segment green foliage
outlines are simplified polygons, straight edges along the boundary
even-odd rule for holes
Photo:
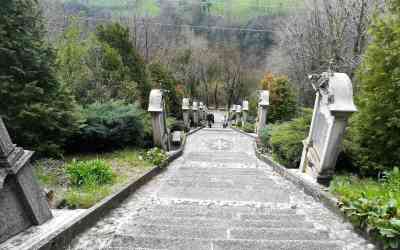
[[[400,2],[396,0],[388,1],[391,11],[384,16],[376,16],[370,30],[373,39],[367,50],[364,61],[357,74],[360,88],[357,103],[359,111],[355,116],[351,124],[350,137],[351,142],[350,152],[363,174],[368,175],[374,175],[385,170],[389,170],[394,166],[400,165],[400,83]]]
[[[130,39],[129,29],[120,25],[119,23],[114,23],[110,24],[97,26],[96,35],[100,42],[106,44],[117,51],[117,52],[121,57],[122,63],[126,68],[124,73],[127,77],[127,81],[132,81],[136,83],[140,93],[140,102],[143,108],[147,107],[148,98],[151,88],[147,73],[146,68],[145,62],[136,50],[133,45],[133,43]]]
[[[265,75],[264,79],[261,81],[261,85],[262,89],[269,91],[270,95],[270,104],[268,112],[267,123],[272,123],[288,121],[295,117],[297,110],[297,106],[295,93],[287,77],[285,76],[275,76],[270,73]]]
[[[3,118],[15,143],[39,152],[39,154],[60,155],[66,139],[78,129],[79,119],[74,99],[68,87],[57,81],[54,72],[54,52],[44,40],[44,30],[41,15],[36,1],[30,0],[6,0],[1,2],[0,15],[0,114]]]
[[[153,164],[154,165],[158,166],[164,162],[168,157],[165,151],[159,148],[153,148],[147,151],[146,151],[143,157],[145,160]]]
[[[81,128],[79,134],[73,138],[71,149],[78,149],[81,151],[92,151],[103,150],[113,148],[118,148],[129,145],[138,146],[143,146],[145,133],[144,122],[147,118],[146,114],[144,112],[138,105],[126,104],[121,101],[110,101],[102,104],[98,103],[92,104],[86,107],[83,111],[85,122]]]
[[[182,96],[179,96],[177,89],[177,81],[174,77],[171,72],[166,69],[162,64],[158,63],[153,63],[148,66],[151,75],[151,79],[154,84],[158,87],[161,85],[163,89],[168,90],[168,94],[166,99],[166,103],[167,109],[172,115],[177,116],[181,114],[181,102]]]
[[[251,123],[245,123],[242,128],[244,132],[249,133],[254,133],[255,131],[255,125]]]
[[[58,75],[59,79],[72,88],[74,94],[79,103],[86,105],[95,102],[104,102],[113,99],[121,99],[132,103],[136,101],[138,95],[136,78],[133,78],[132,67],[128,64],[128,60],[123,53],[134,53],[128,50],[124,51],[112,46],[118,46],[114,44],[123,44],[127,38],[124,36],[118,36],[110,33],[109,36],[115,36],[114,43],[103,41],[95,35],[91,34],[86,38],[82,37],[80,28],[78,22],[72,19],[72,23],[63,35],[58,44],[57,62],[58,66]],[[101,33],[103,38],[106,34]],[[141,65],[144,71],[145,66]]]
[[[273,125],[268,125],[268,126],[261,129],[260,134],[260,141],[263,147],[269,149],[271,148],[270,142],[271,136],[271,132],[273,128]]]
[[[341,208],[350,218],[355,225],[362,229],[373,233],[375,237],[383,242],[385,249],[398,249],[400,245],[400,172],[397,167],[391,172],[387,173],[385,177],[379,181],[372,179],[360,179],[354,176],[343,176],[335,177],[331,184],[330,188],[332,192],[340,197],[342,203]]]
[[[270,142],[273,154],[273,158],[285,166],[289,168],[297,168],[300,163],[303,146],[302,141],[308,136],[309,128],[311,123],[312,115],[312,110],[305,109],[302,116],[291,121],[287,122],[274,126],[274,128],[271,132]]]
[[[87,186],[94,186],[108,184],[112,183],[114,174],[110,165],[103,160],[97,159],[96,160],[84,161],[80,161],[74,160],[66,166],[66,173],[69,179],[70,184],[76,187]]]

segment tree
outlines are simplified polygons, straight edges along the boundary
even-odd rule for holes
[[[128,68],[126,73],[129,77],[129,80],[133,81],[137,83],[140,95],[142,107],[146,107],[148,102],[148,98],[151,88],[151,83],[150,85],[148,74],[146,70],[146,65],[142,57],[138,53],[135,48],[133,43],[130,39],[129,34],[129,30],[118,23],[111,23],[113,24],[101,25],[97,28],[96,35],[100,42],[106,43],[112,48],[116,49],[121,57],[123,64]]]
[[[291,120],[296,114],[296,108],[297,104],[296,101],[296,97],[288,79],[286,76],[275,76],[271,73],[267,73],[261,83],[261,88],[265,90],[269,90],[270,94],[270,105],[268,113],[268,123],[282,122]]]
[[[373,38],[373,42],[369,45],[363,63],[358,71],[357,76],[360,82],[360,93],[357,99],[357,104],[359,111],[354,117],[350,131],[352,143],[350,151],[364,174],[374,174],[400,165],[400,59],[400,0],[391,0],[389,3],[389,12],[383,17],[377,16],[371,28],[370,33]]]
[[[4,0],[0,12],[0,114],[4,119],[11,135],[17,144],[43,153],[56,155],[60,153],[67,138],[78,129],[78,118],[74,99],[67,86],[60,83],[56,78],[54,72],[54,52],[44,41],[44,36],[42,18],[36,1],[30,0]]]

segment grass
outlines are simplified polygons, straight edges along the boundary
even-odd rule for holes
[[[67,156],[64,163],[51,160],[44,162],[37,162],[35,165],[35,171],[39,181],[43,187],[54,192],[52,203],[52,207],[89,208],[104,198],[118,190],[130,180],[140,177],[145,172],[151,168],[152,164],[142,158],[143,151],[136,149],[122,149],[110,153],[98,154],[80,154]],[[104,160],[107,164],[111,166],[114,176],[113,183],[104,185],[88,185],[77,187],[70,184],[66,175],[65,166],[74,159],[80,161],[100,159]],[[48,166],[49,164],[55,166],[50,168]]]

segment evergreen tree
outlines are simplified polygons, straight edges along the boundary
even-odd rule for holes
[[[296,106],[297,106],[295,93],[294,92],[287,77],[283,76],[275,76],[271,73],[267,73],[261,83],[261,88],[265,90],[269,90],[270,96],[270,105],[267,118],[269,123],[288,121],[295,117],[296,113]]]
[[[364,174],[372,175],[384,170],[390,169],[396,166],[400,166],[400,0],[391,0],[389,3],[389,13],[382,17],[376,17],[370,30],[373,40],[367,50],[364,61],[359,70],[357,76],[360,82],[360,91],[357,100],[359,111],[354,117],[351,127],[350,134],[352,142],[350,151]]]
[[[54,58],[52,49],[44,42],[44,29],[37,1],[31,0],[2,0],[0,11],[0,114],[4,119],[9,131],[15,142],[22,146],[35,150],[41,153],[54,154],[59,154],[66,140],[78,127],[77,116],[75,110],[74,99],[67,88],[58,82],[54,75],[53,68]]]
[[[129,36],[129,30],[118,23],[114,23],[112,24],[102,25],[97,28],[96,34],[100,42],[106,43],[110,46],[118,51],[122,58],[122,62],[128,68],[126,73],[129,77],[129,80],[133,81],[137,83],[140,94],[142,106],[147,109],[148,100],[151,87],[146,69],[146,65],[143,59],[139,54],[134,47],[132,42]]]

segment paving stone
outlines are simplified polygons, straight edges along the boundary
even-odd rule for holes
[[[133,236],[155,236],[163,238],[184,238],[207,239],[227,239],[227,233],[226,229],[220,228],[195,227],[191,226],[163,225],[136,225],[135,227],[131,227],[129,226],[122,226],[118,231],[119,234]]]
[[[137,237],[122,235],[115,235],[111,243],[107,249],[128,249],[137,248],[154,249],[177,250],[212,250],[212,245],[211,241],[207,241],[194,239],[173,239],[154,237]]]
[[[305,222],[304,219],[293,219],[293,218],[274,220],[245,220],[247,221],[239,220],[226,220],[211,218],[200,218],[162,217],[146,217],[142,216],[133,218],[128,222],[127,222],[121,227],[131,228],[137,225],[170,225],[177,226],[175,225],[198,227],[221,228],[226,228],[226,229],[239,227],[244,228],[299,228],[308,229],[313,228],[313,224],[309,222]]]
[[[316,230],[293,229],[288,228],[284,229],[258,229],[252,228],[250,229],[239,228],[235,229],[230,229],[230,237],[233,239],[244,239],[267,240],[318,240],[329,239],[329,236],[327,232],[315,231]]]
[[[344,249],[338,243],[326,241],[296,241],[292,240],[278,241],[243,241],[230,240],[226,241],[217,241],[213,242],[213,250],[339,250]]]

